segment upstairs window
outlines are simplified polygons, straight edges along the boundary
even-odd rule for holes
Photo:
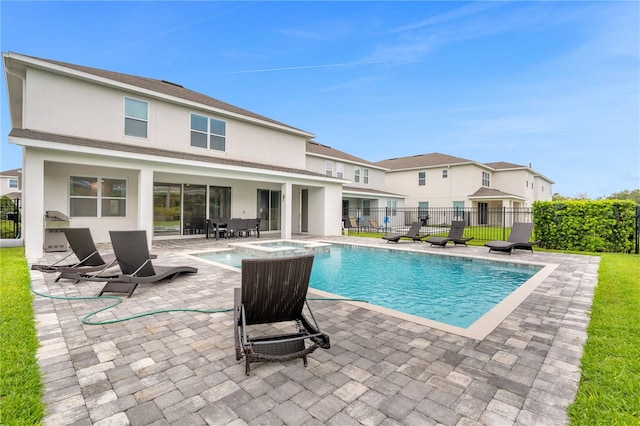
[[[226,123],[223,121],[196,114],[191,114],[191,124],[190,128],[191,132],[190,140],[191,146],[203,148],[207,148],[218,151],[226,151]]]
[[[326,176],[333,176],[333,163],[334,162],[326,160],[328,161],[325,161],[325,172]]]
[[[354,169],[354,182],[359,183],[360,181],[360,168],[356,167]]]
[[[487,172],[482,171],[482,186],[487,187],[491,186],[490,185],[490,174]]]
[[[336,177],[342,179],[344,176],[344,164],[342,163],[336,163]]]
[[[126,217],[126,201],[127,183],[125,179],[117,179],[94,177],[70,176],[70,213],[72,217]]]
[[[363,169],[363,182],[364,184],[368,184],[369,182],[369,169],[365,169],[367,168]]]
[[[418,185],[421,186],[425,186],[426,184],[426,172],[418,172]]]
[[[125,120],[125,135],[134,137],[147,138],[148,132],[148,103],[146,102],[125,97],[125,106],[124,110]]]
[[[18,187],[18,180],[16,179],[9,179],[9,188],[13,189],[17,189]]]
[[[449,170],[445,169],[443,170],[442,171],[442,178],[444,179],[448,178],[448,171]]]

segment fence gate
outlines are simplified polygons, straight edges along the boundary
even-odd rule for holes
[[[21,199],[12,200],[7,197],[3,197],[0,203],[0,238],[5,239],[15,239],[20,237],[21,233]]]

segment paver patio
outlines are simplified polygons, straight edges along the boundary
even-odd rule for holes
[[[314,351],[306,369],[301,361],[256,364],[247,378],[243,363],[235,360],[232,313],[171,312],[103,325],[83,325],[82,318],[90,312],[110,304],[113,300],[61,300],[36,296],[34,302],[40,348],[38,355],[45,385],[44,400],[48,407],[44,425],[395,425],[566,425],[566,407],[573,401],[580,375],[579,366],[593,293],[597,280],[598,257],[549,253],[489,254],[485,247],[447,247],[446,252],[500,259],[533,261],[560,265],[484,340],[461,336],[340,301],[310,301],[313,311],[324,332],[331,336],[331,349]],[[118,306],[89,319],[103,321],[155,310],[178,308],[216,309],[233,307],[233,288],[240,286],[240,273],[183,256],[189,252],[226,247],[229,240],[190,239],[154,241],[152,249],[161,264],[191,264],[199,269],[198,274],[178,277],[173,283],[144,284]],[[35,290],[56,296],[82,297],[95,295],[103,283],[62,281],[54,283],[55,275],[32,271],[31,278]],[[352,237],[322,238],[326,240],[388,246],[383,240]],[[416,250],[443,253],[443,249],[408,241],[399,243]],[[61,257],[63,253],[46,253],[43,263]]]

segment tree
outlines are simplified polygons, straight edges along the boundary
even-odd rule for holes
[[[632,190],[625,190],[618,192],[614,193],[607,197],[607,199],[632,200],[638,204],[640,204],[640,189],[636,189]]]

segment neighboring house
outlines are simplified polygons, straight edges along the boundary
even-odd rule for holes
[[[0,172],[0,197],[6,196],[14,200],[21,197],[21,189],[22,169],[14,169]]]
[[[194,232],[203,232],[204,218],[227,217],[261,218],[261,230],[289,238],[294,232],[306,232],[322,236],[339,234],[341,226],[342,185],[349,181],[307,170],[306,145],[313,134],[220,101],[167,81],[140,77],[8,52],[3,55],[12,129],[9,135],[9,142],[23,147],[23,233],[27,259],[36,259],[42,256],[45,237],[43,218],[47,210],[59,211],[70,217],[70,227],[90,227],[96,242],[109,242],[109,229],[144,229],[151,238],[187,236]]]
[[[377,220],[379,215],[373,213],[387,207],[395,208],[404,206],[404,195],[389,192],[385,189],[386,181],[386,169],[366,160],[313,141],[307,141],[307,169],[316,172],[351,181],[343,186],[342,197],[342,213],[343,219],[351,215],[360,219],[367,219],[372,216]]]
[[[551,200],[553,181],[529,167],[504,162],[484,163],[439,153],[427,154],[395,158],[380,161],[375,164],[388,170],[386,174],[386,189],[391,192],[403,193],[406,197],[405,202],[406,207],[417,207],[422,209],[443,208],[464,208],[471,207],[481,209],[506,207],[511,208],[530,207],[535,200]]]

